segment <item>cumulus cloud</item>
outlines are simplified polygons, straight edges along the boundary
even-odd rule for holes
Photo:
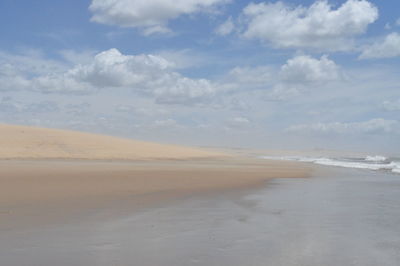
[[[291,82],[310,82],[329,81],[336,80],[340,78],[340,73],[338,65],[333,61],[331,60],[325,55],[318,59],[312,57],[307,55],[301,55],[288,60],[286,64],[281,67],[281,75],[283,80]]]
[[[89,9],[93,14],[91,21],[104,24],[121,26],[122,27],[132,27],[141,28],[145,34],[163,33],[170,32],[168,25],[168,21],[176,18],[180,16],[203,12],[209,12],[216,8],[219,5],[229,2],[229,0],[93,0],[89,8]]]
[[[351,48],[352,38],[363,33],[367,30],[368,25],[377,20],[378,16],[378,9],[370,2],[363,0],[348,0],[335,10],[327,1],[318,1],[308,7],[299,6],[295,7],[286,4],[282,2],[270,3],[251,3],[244,9],[242,19],[245,24],[244,37],[249,38],[259,39],[279,48],[316,48],[320,50],[329,50],[334,51],[343,50],[347,50]]]
[[[230,16],[227,20],[216,28],[215,33],[219,35],[224,36],[228,35],[234,31],[235,27],[235,26],[231,17]]]
[[[396,120],[388,120],[380,118],[372,119],[367,121],[359,122],[342,123],[340,122],[327,123],[305,124],[295,125],[290,127],[286,129],[286,132],[295,132],[324,133],[347,134],[363,134],[386,133],[391,133],[400,134],[400,122]]]
[[[138,55],[123,55],[116,49],[110,49],[94,56],[91,61],[85,64],[79,64],[61,71],[42,73],[30,77],[29,73],[12,71],[10,74],[0,69],[0,80],[10,79],[12,81],[2,84],[11,84],[15,87],[22,82],[21,88],[26,89],[27,88],[47,93],[89,93],[99,89],[125,88],[141,94],[150,96],[155,98],[158,103],[179,104],[187,104],[205,101],[209,100],[216,92],[216,87],[209,80],[203,79],[192,79],[184,76],[172,69],[173,64],[159,56],[142,54]],[[5,73],[8,75],[1,75]]]
[[[157,79],[158,75],[170,67],[170,63],[161,57],[150,55],[123,55],[116,49],[111,49],[97,54],[89,64],[79,65],[68,71],[69,74],[77,80],[86,82],[98,87],[124,87],[139,84],[145,81]]]
[[[330,83],[342,80],[344,75],[339,65],[325,55],[317,58],[307,55],[299,55],[287,60],[287,62],[279,68],[271,65],[252,67],[236,67],[231,70],[225,79],[226,81],[225,86],[238,90],[266,90],[266,100],[279,101],[294,98],[302,94],[305,90],[309,90],[318,88],[322,88]]]
[[[364,48],[361,55],[358,57],[361,59],[383,58],[387,58],[400,56],[400,34],[395,32],[386,36],[384,40],[375,42],[375,43],[371,45]]]
[[[201,101],[214,95],[215,88],[210,81],[203,79],[191,79],[183,76],[177,72],[172,71],[171,67],[174,66],[170,62],[160,56],[148,55],[123,55],[116,49],[110,49],[96,55],[92,63],[85,65],[79,65],[67,72],[74,77],[74,79],[86,84],[90,84],[95,87],[102,88],[122,87],[154,96],[159,103],[168,103],[172,104],[177,103],[181,104]]]

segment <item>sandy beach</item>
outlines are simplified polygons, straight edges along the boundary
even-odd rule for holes
[[[51,265],[69,266],[92,265],[98,266],[121,265],[255,265],[313,266],[322,265],[384,265],[397,266],[400,260],[398,251],[400,239],[395,236],[398,231],[398,176],[385,172],[369,172],[365,170],[331,168],[293,161],[257,159],[254,151],[220,151],[143,142],[77,132],[3,125],[1,129],[0,176],[0,265],[14,266]]]
[[[29,160],[21,161],[9,160],[0,162],[0,228],[16,228],[20,226],[42,225],[51,222],[60,222],[91,212],[108,210],[109,215],[125,213],[167,200],[178,199],[187,195],[261,186],[269,179],[281,177],[306,177],[310,170],[306,167],[301,167],[294,163],[282,163],[243,159],[204,160],[167,161],[121,162],[99,161],[53,161],[45,160],[35,161]]]
[[[260,186],[270,179],[282,177],[305,177],[309,175],[310,168],[296,163],[269,161],[236,156],[230,154],[193,148],[136,141],[70,131],[19,126],[2,125],[0,128],[2,136],[1,140],[0,165],[0,230],[9,230],[25,227],[43,226],[47,224],[68,222],[69,220],[82,219],[89,213],[102,213],[109,218],[122,213],[130,213],[148,206],[191,195]]]
[[[77,132],[17,126],[1,125],[0,130],[1,134],[0,171],[0,264],[12,266],[30,265],[105,265],[77,254],[69,256],[71,247],[78,247],[89,239],[86,234],[100,225],[117,222],[125,218],[159,208],[169,209],[194,198],[215,198],[232,193],[236,194],[259,189],[265,186],[267,182],[275,178],[305,178],[311,174],[311,167],[293,162],[281,162],[258,159],[223,152],[129,140]],[[68,243],[68,247],[53,252],[49,245]],[[128,260],[145,266],[149,261],[132,258]],[[83,239],[66,240],[73,235],[83,236]],[[128,233],[136,229],[126,229]],[[126,261],[119,265],[130,264]],[[145,244],[149,249],[153,246]]]
[[[400,266],[400,16],[400,1],[356,0],[242,0],[99,0],[77,1],[0,1],[0,262],[2,266]]]

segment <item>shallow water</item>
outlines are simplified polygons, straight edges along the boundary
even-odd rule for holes
[[[316,177],[308,179],[277,179],[272,181],[263,189],[250,192],[245,195],[229,194],[213,197],[196,197],[161,208],[154,208],[112,221],[93,224],[80,224],[57,226],[34,231],[2,234],[0,238],[0,265],[20,266],[47,265],[150,265],[154,266],[159,265],[279,265],[285,266],[298,265],[316,266],[325,265],[374,265],[400,266],[400,179],[398,175],[360,170],[332,168],[328,174],[317,171]]]

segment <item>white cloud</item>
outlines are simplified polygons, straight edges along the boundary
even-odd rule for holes
[[[231,110],[243,112],[243,111],[247,111],[251,109],[251,107],[248,102],[244,101],[241,99],[236,98],[232,98],[228,104],[228,105]]]
[[[0,91],[17,90],[25,88],[28,88],[29,83],[30,82],[23,77],[18,75],[16,72],[14,75],[12,71],[8,71],[4,69],[0,69]]]
[[[215,33],[219,35],[224,36],[228,35],[234,31],[235,27],[235,26],[231,17],[230,16],[227,20],[216,28]]]
[[[359,57],[360,59],[383,58],[387,58],[400,56],[400,34],[399,34],[395,32],[386,36],[384,40],[375,42],[375,43],[371,45],[364,48],[361,55]]]
[[[238,129],[248,127],[250,124],[251,123],[249,119],[244,117],[235,117],[228,120],[228,128],[233,129]]]
[[[216,8],[219,5],[228,2],[228,0],[92,0],[89,10],[93,13],[91,20],[92,21],[104,24],[121,26],[122,27],[135,27],[143,29],[145,34],[163,33],[170,32],[170,30],[167,25],[168,21],[176,18],[182,15],[187,15],[202,12],[209,12]]]
[[[156,116],[160,116],[168,114],[168,112],[166,109],[160,108],[156,106],[149,106],[143,107],[131,105],[120,105],[116,106],[115,111],[122,113],[126,113],[133,114],[137,115],[141,117]]]
[[[0,52],[0,90],[8,90],[12,91],[21,90],[34,90],[49,93],[55,92],[66,93],[86,93],[95,89],[89,84],[83,83],[76,79],[70,71],[67,71],[68,65],[59,61],[44,58],[40,52],[36,51],[26,51],[21,54],[11,54]]]
[[[350,49],[353,37],[364,33],[369,25],[378,19],[378,10],[374,5],[367,1],[363,0],[348,0],[335,10],[327,1],[317,1],[309,7],[293,7],[282,2],[270,3],[251,3],[243,10],[243,19],[246,25],[246,29],[243,33],[243,37],[250,38],[260,39],[280,48],[316,48],[322,50],[329,50],[333,51]]]
[[[69,71],[74,78],[84,83],[88,83],[95,87],[120,87],[127,88],[154,96],[159,103],[178,103],[182,104],[191,103],[208,99],[215,94],[216,88],[212,85],[210,81],[203,79],[191,79],[171,70],[172,64],[162,57],[151,55],[124,55],[115,49],[111,49],[96,55],[92,63],[87,65],[79,65]]]
[[[294,86],[290,84],[281,83],[277,83],[273,88],[271,92],[269,92],[266,98],[267,100],[278,101],[282,101],[295,98],[301,95],[302,93],[302,89],[304,89],[300,86]]]
[[[400,18],[396,20],[395,24],[398,26],[400,26]]]
[[[32,76],[45,74],[51,72],[61,72],[65,70],[66,65],[55,60],[49,59],[44,57],[41,51],[33,50],[23,50],[20,54],[13,54],[0,51],[0,71],[5,68],[11,74],[25,73]]]
[[[307,55],[300,55],[292,58],[279,68],[272,65],[268,65],[253,67],[235,67],[226,75],[224,85],[230,89],[237,90],[265,90],[265,95],[267,100],[278,101],[295,98],[307,90],[319,89],[323,88],[333,82],[337,82],[343,80],[344,75],[339,65],[324,55],[319,58],[315,58]]]
[[[157,127],[174,127],[178,125],[177,121],[173,119],[166,119],[164,120],[157,120],[154,122],[154,126]]]
[[[165,26],[161,25],[153,25],[155,26],[150,26],[143,29],[142,34],[143,32],[143,35],[147,36],[155,34],[163,34],[172,33],[172,31],[170,29]]]
[[[154,97],[156,101],[160,103],[177,104],[188,104],[200,102],[207,102],[216,92],[216,86],[206,79],[193,79],[185,77],[171,68],[174,64],[159,56],[142,54],[140,55],[123,55],[116,49],[111,49],[100,53],[93,57],[91,61],[85,64],[79,64],[69,68],[65,67],[62,72],[61,70],[53,71],[49,70],[45,73],[40,72],[32,76],[32,71],[16,71],[12,64],[8,73],[7,70],[8,64],[0,65],[0,80],[5,81],[3,84],[3,89],[18,87],[22,89],[31,89],[47,93],[89,93],[99,89],[126,88],[138,93]]]
[[[0,51],[0,91],[13,91],[31,88],[31,81],[30,77],[43,75],[50,72],[57,72],[62,71],[65,67],[65,65],[55,61],[43,58],[40,52],[32,50],[28,50],[21,54],[11,54]]]
[[[318,59],[305,55],[301,55],[288,60],[286,64],[281,67],[281,76],[284,81],[295,82],[310,82],[329,81],[336,80],[340,78],[340,74],[339,67],[335,62],[331,60],[325,55]]]
[[[150,55],[123,55],[116,49],[111,49],[97,54],[89,64],[78,65],[67,72],[77,80],[89,83],[97,87],[119,87],[134,86],[143,82],[158,79],[159,75],[169,68],[171,65],[168,61],[161,57]]]
[[[203,67],[207,65],[213,64],[211,63],[216,59],[204,53],[200,53],[197,51],[190,49],[185,49],[181,50],[164,50],[160,51],[154,54],[165,59],[171,64],[171,68],[178,69],[183,69]]]
[[[388,120],[380,118],[372,119],[367,121],[359,122],[344,123],[338,122],[328,123],[306,124],[294,125],[285,130],[288,132],[295,132],[325,133],[348,134],[362,134],[385,133],[391,133],[400,134],[400,122],[396,120]]]
[[[151,85],[154,85],[154,89],[153,93],[158,103],[171,104],[187,104],[194,103],[211,101],[211,97],[215,95],[216,89],[209,81],[204,79],[194,80],[186,77],[182,77],[178,74],[165,75],[165,79],[162,78],[154,82],[156,83],[151,82]]]
[[[247,88],[250,87],[264,87],[269,85],[276,81],[276,76],[277,71],[274,67],[270,66],[259,66],[255,67],[236,67],[229,71],[226,79],[228,83],[236,84],[236,86]]]
[[[72,73],[69,70],[68,72],[59,74],[60,73],[50,73],[46,75],[36,77],[30,81],[30,88],[34,90],[46,93],[65,93],[84,94],[89,93],[97,89],[90,84],[76,79]]]
[[[398,101],[387,101],[383,102],[383,106],[385,110],[390,111],[400,111],[400,99],[396,100]]]
[[[32,114],[43,113],[52,113],[60,110],[56,102],[50,101],[30,102],[30,103],[18,101],[13,99],[12,97],[3,97],[0,101],[0,112],[5,113],[12,115],[18,113],[28,113]]]
[[[64,106],[65,112],[65,113],[69,114],[73,116],[79,117],[88,112],[88,110],[91,106],[92,105],[86,102],[81,102],[83,103],[78,103],[68,104]]]

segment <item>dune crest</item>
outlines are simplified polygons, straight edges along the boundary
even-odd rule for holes
[[[73,131],[25,126],[0,124],[0,159],[80,159],[99,160],[103,159],[128,160],[171,159],[208,158],[227,156],[226,154],[208,151],[200,149],[175,145],[168,145],[107,136]]]

